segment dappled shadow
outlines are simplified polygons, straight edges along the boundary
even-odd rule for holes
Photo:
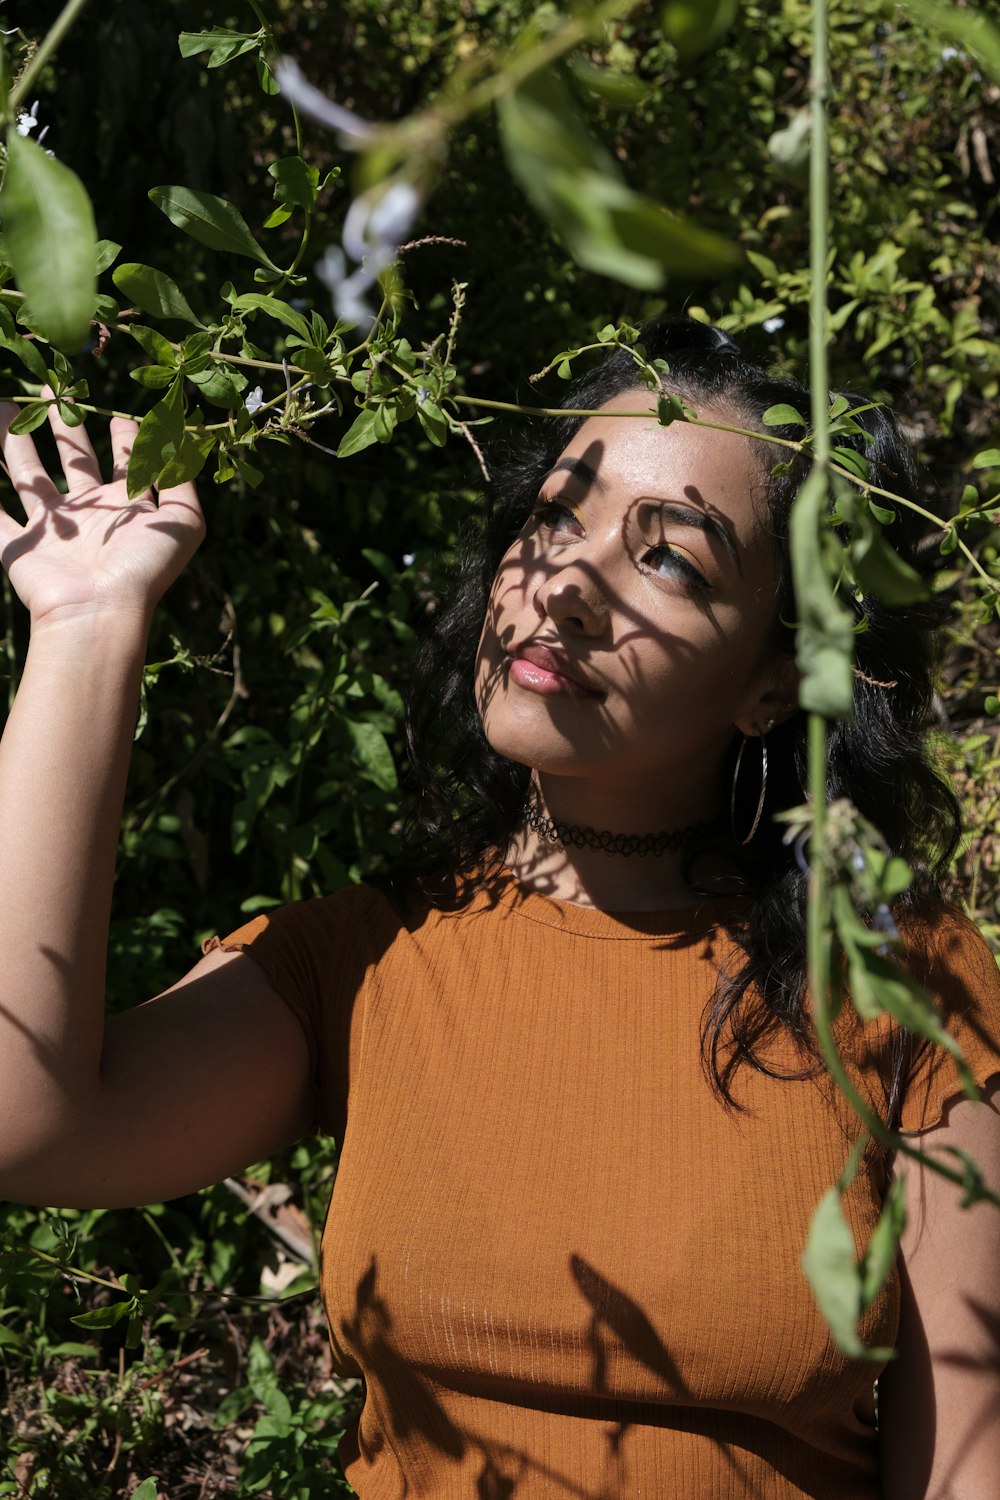
[[[621,1500],[671,1473],[670,1433],[688,1435],[715,1452],[720,1471],[743,1477],[748,1453],[768,1454],[772,1443],[762,1422],[759,1433],[743,1433],[738,1413],[700,1408],[645,1309],[580,1255],[570,1255],[567,1271],[582,1300],[584,1320],[573,1340],[590,1354],[590,1374],[585,1385],[541,1383],[499,1376],[489,1367],[490,1351],[472,1335],[468,1369],[445,1368],[409,1354],[379,1282],[377,1258],[373,1253],[356,1287],[353,1315],[335,1322],[334,1339],[366,1378],[366,1402],[357,1430],[344,1436],[340,1456],[359,1484],[372,1464],[391,1474],[395,1493],[410,1495],[431,1477],[474,1500],[518,1500],[545,1496],[560,1500]],[[612,1356],[648,1370],[663,1389],[662,1403],[617,1389],[610,1373]],[[586,1473],[562,1471],[552,1457],[568,1440],[570,1453],[578,1448],[581,1418],[589,1427]],[[534,1442],[518,1445],[491,1433],[491,1402],[508,1412],[507,1426],[533,1429]],[[470,1331],[456,1322],[451,1337],[465,1345]],[[400,1308],[400,1328],[415,1326]],[[744,1453],[735,1434],[741,1433],[748,1445]],[[777,1454],[778,1468],[784,1468],[785,1454]]]
[[[721,806],[722,771],[735,734],[722,703],[735,699],[776,622],[777,599],[761,592],[762,566],[749,570],[734,521],[691,476],[690,455],[647,477],[651,494],[630,477],[620,506],[601,473],[608,445],[594,437],[577,454],[564,454],[541,487],[543,499],[501,561],[491,591],[476,666],[477,702],[489,742],[506,758],[531,766],[540,807],[547,817],[617,833],[648,835],[667,829],[712,822],[717,829],[701,851],[697,890],[676,848],[614,869],[620,899],[609,886],[609,862],[601,850],[575,849],[569,857],[553,843],[527,837],[517,846],[518,871],[534,888],[610,909],[678,906],[706,889],[723,895],[743,893],[745,872],[728,831],[728,809]],[[525,651],[549,657],[578,690],[524,692],[519,671]],[[743,547],[764,546],[755,529]]]

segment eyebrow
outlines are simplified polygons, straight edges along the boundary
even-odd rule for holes
[[[714,517],[703,510],[685,505],[663,501],[655,502],[659,513],[662,517],[680,525],[692,527],[712,536],[718,540],[735,566],[738,572],[742,573],[742,560],[737,546],[727,529]]]
[[[565,471],[602,493],[606,491],[607,485],[592,466],[581,458],[571,457],[559,458],[546,475],[546,479],[557,472]]]

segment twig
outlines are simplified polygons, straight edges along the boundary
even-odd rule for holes
[[[493,483],[482,450],[468,424],[463,422],[458,422],[457,426],[467,440],[476,456],[481,471],[487,484]]]
[[[164,1370],[138,1384],[138,1390],[143,1391],[148,1389],[171,1376],[182,1368],[205,1356],[209,1351],[207,1346],[198,1349],[178,1360]]]

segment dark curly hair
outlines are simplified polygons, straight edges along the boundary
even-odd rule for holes
[[[419,878],[434,900],[457,902],[497,877],[529,796],[530,770],[495,753],[484,735],[473,692],[474,663],[490,590],[500,559],[536,504],[541,480],[584,419],[569,416],[537,422],[505,456],[482,522],[465,533],[455,596],[419,653],[411,684],[407,725],[415,805],[405,839],[404,867]],[[850,601],[866,627],[857,634],[853,718],[830,726],[826,799],[846,798],[881,831],[890,849],[913,865],[918,878],[894,906],[898,918],[915,909],[939,887],[961,835],[960,804],[926,757],[939,609],[932,600],[895,609],[868,596]],[[804,802],[807,776],[806,716],[799,712],[768,734],[769,767],[764,815],[743,872],[753,896],[749,917],[739,931],[741,963],[721,976],[703,1021],[704,1059],[714,1087],[729,1106],[739,1108],[732,1091],[734,1073],[745,1062],[766,1073],[765,1042],[777,1029],[793,1036],[806,1057],[814,1052],[806,1002],[806,876],[772,814]],[[799,382],[774,375],[747,360],[736,342],[718,329],[690,321],[663,321],[639,330],[646,359],[666,361],[665,388],[695,406],[757,431],[768,408],[784,402],[807,414],[810,394]],[[792,650],[796,607],[787,557],[787,517],[809,460],[802,456],[773,474],[775,448],[761,442],[754,500],[768,522],[779,561],[781,585],[775,623],[775,647]],[[856,418],[869,436],[838,436],[838,444],[865,454],[874,483],[908,498],[916,495],[917,475],[912,457],[890,412],[876,405]],[[640,369],[627,349],[616,348],[601,364],[570,385],[565,407],[595,409],[623,391],[643,387]],[[919,561],[920,517],[900,506],[892,526],[892,545],[913,566]],[[736,812],[739,827],[751,826],[756,797]],[[723,774],[732,775],[739,737],[735,736]],[[800,428],[770,428],[777,436],[799,438]],[[845,392],[852,407],[865,406],[864,398]]]

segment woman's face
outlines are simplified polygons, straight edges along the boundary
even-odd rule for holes
[[[476,662],[477,702],[488,740],[500,754],[553,776],[630,778],[637,790],[665,785],[705,792],[737,727],[751,734],[793,711],[795,674],[790,657],[773,651],[779,577],[773,542],[755,511],[751,490],[759,462],[748,439],[677,422],[668,428],[618,414],[641,405],[641,395],[625,391],[582,425],[546,478],[533,514],[505,555],[494,580]]]

